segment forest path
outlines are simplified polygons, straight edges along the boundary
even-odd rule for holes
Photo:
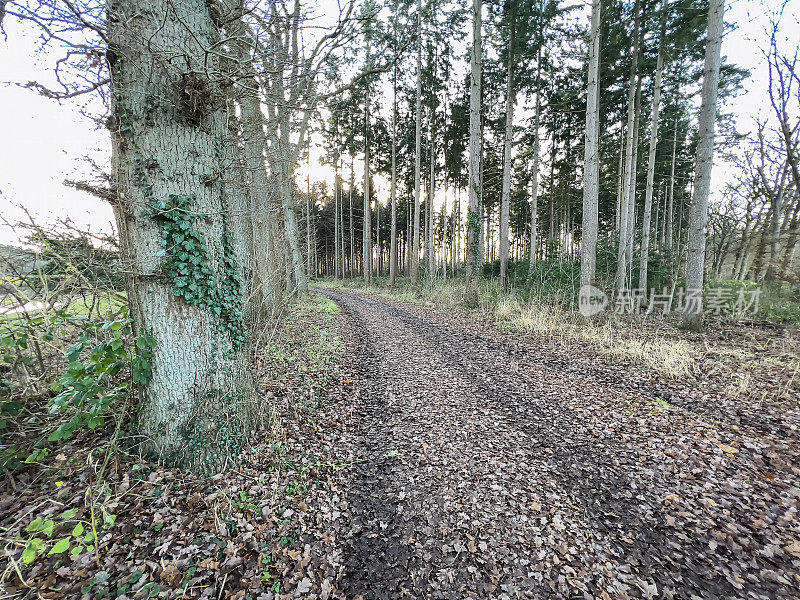
[[[569,365],[543,348],[534,348],[468,321],[365,294],[333,290],[318,290],[337,303],[355,335],[348,355],[355,387],[345,428],[336,444],[357,461],[344,484],[338,519],[332,525],[342,552],[343,573],[337,586],[350,598],[431,598],[668,597],[746,597],[748,591],[769,596],[798,593],[798,581],[792,555],[783,553],[768,531],[747,531],[798,509],[791,482],[766,505],[753,499],[753,485],[741,485],[743,471],[753,472],[744,452],[730,453],[718,449],[721,441],[738,446],[742,442],[673,411],[653,408],[653,402],[635,391],[611,387],[578,365]],[[763,557],[754,546],[779,548]]]

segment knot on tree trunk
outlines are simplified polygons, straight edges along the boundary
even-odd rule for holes
[[[180,91],[179,108],[187,122],[195,126],[199,126],[205,117],[212,113],[223,102],[223,98],[214,92],[208,78],[200,74],[191,72],[182,74],[180,84]]]

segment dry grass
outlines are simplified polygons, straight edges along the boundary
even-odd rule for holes
[[[703,349],[680,337],[670,328],[654,328],[652,323],[646,324],[628,321],[614,316],[602,323],[590,322],[580,314],[557,305],[541,302],[524,302],[514,295],[503,291],[494,281],[482,280],[478,287],[478,306],[475,310],[479,315],[492,320],[502,329],[519,331],[538,336],[550,343],[565,345],[578,345],[612,361],[628,361],[653,370],[666,377],[678,379],[691,374],[694,366],[702,361],[705,353]],[[463,309],[464,285],[461,279],[434,280],[414,289],[407,280],[401,279],[393,290],[388,288],[383,280],[376,280],[368,291],[377,295],[442,310]],[[343,281],[323,280],[313,284],[322,287],[342,287],[365,290],[361,279]]]
[[[666,335],[664,331],[656,332],[634,323],[625,323],[620,320],[610,320],[600,324],[593,323],[574,311],[569,311],[557,306],[535,303],[523,303],[514,298],[504,298],[497,304],[494,315],[500,327],[538,335],[551,342],[559,342],[566,345],[577,343],[609,359],[635,362],[670,378],[681,378],[691,373],[693,365],[700,357],[700,352],[688,341]]]

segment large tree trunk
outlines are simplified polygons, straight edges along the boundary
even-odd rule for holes
[[[470,87],[469,160],[468,180],[469,200],[467,216],[466,281],[465,302],[469,305],[477,304],[477,279],[479,275],[481,257],[480,253],[481,215],[481,179],[480,175],[481,153],[481,76],[482,54],[481,46],[482,12],[482,0],[472,0],[473,23],[472,46],[470,53],[470,64],[471,68]]]
[[[599,163],[599,71],[600,49],[600,20],[602,0],[594,0],[592,7],[590,45],[590,53],[587,88],[586,130],[582,230],[581,271],[581,286],[590,285],[594,282],[596,263],[596,252],[598,229]]]
[[[500,283],[502,287],[506,287],[508,283],[509,239],[509,225],[512,151],[513,137],[513,117],[515,98],[514,75],[514,49],[516,38],[516,15],[512,7],[512,22],[510,26],[508,55],[506,101],[506,117],[504,147],[504,159],[502,179],[502,190],[499,231],[500,247]]]
[[[706,227],[714,146],[716,111],[723,24],[724,0],[709,0],[709,15],[702,94],[702,102],[698,119],[698,140],[696,160],[694,191],[691,202],[688,231],[688,251],[686,272],[687,290],[688,294],[695,295],[695,301],[685,303],[684,326],[698,328],[702,325],[702,292],[703,288],[706,239]]]
[[[667,6],[665,0],[662,7],[659,48],[656,67],[650,124],[650,134],[644,212],[642,218],[642,239],[640,261],[639,281],[638,286],[640,290],[648,290],[648,273],[649,251],[651,216],[654,188],[655,163],[658,137],[658,130],[662,76],[664,57],[664,49],[666,28]]]
[[[417,24],[418,46],[417,51],[416,96],[415,117],[416,121],[415,138],[415,198],[411,256],[411,263],[410,272],[412,284],[416,286],[419,282],[420,207],[421,199],[421,154],[422,124],[422,17],[422,0],[417,0]]]
[[[119,125],[112,141],[112,173],[121,201],[115,206],[126,276],[130,309],[137,331],[150,333],[156,340],[151,381],[143,387],[139,426],[143,449],[164,461],[207,472],[219,470],[241,449],[258,418],[243,319],[242,270],[246,259],[242,207],[245,199],[226,190],[225,179],[227,126],[224,104],[207,99],[225,97],[219,88],[220,74],[209,51],[218,40],[218,33],[205,0],[190,0],[177,4],[160,0],[152,0],[144,11],[140,0],[115,0],[108,5],[109,49],[114,115]],[[168,61],[168,57],[181,56],[183,61]]]

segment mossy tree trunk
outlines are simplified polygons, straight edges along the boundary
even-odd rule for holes
[[[243,321],[243,281],[247,242],[241,226],[243,199],[227,188],[230,154],[224,92],[216,59],[210,50],[220,38],[206,0],[186,0],[177,4],[163,0],[112,0],[108,6],[109,58],[114,106],[112,168],[119,201],[115,207],[126,274],[131,313],[137,330],[149,332],[156,340],[152,380],[143,389],[138,425],[143,450],[168,463],[208,472],[222,469],[240,450],[248,433],[259,423]]]

